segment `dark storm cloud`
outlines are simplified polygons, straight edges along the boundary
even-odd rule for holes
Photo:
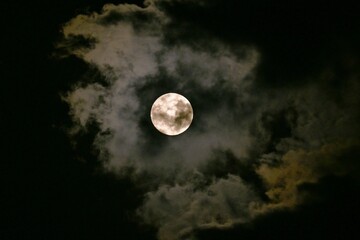
[[[159,1],[145,1],[145,9],[132,5],[106,5],[101,13],[77,16],[63,27],[64,43],[60,47],[69,46],[67,50],[99,70],[102,75],[102,81],[88,81],[74,86],[64,97],[70,107],[70,114],[74,121],[73,135],[86,130],[90,123],[96,123],[98,127],[95,133],[94,147],[98,150],[105,169],[119,174],[132,168],[132,178],[148,189],[142,206],[138,208],[138,213],[146,223],[157,226],[161,240],[190,238],[196,229],[213,228],[228,228],[235,224],[248,222],[263,214],[285,208],[293,208],[304,202],[298,187],[308,183],[314,184],[327,175],[343,176],[353,171],[343,164],[344,153],[359,146],[359,128],[357,122],[360,113],[355,110],[359,103],[359,84],[356,80],[360,74],[355,67],[357,59],[351,54],[344,59],[352,59],[353,66],[346,60],[342,67],[331,68],[330,61],[313,64],[327,47],[318,49],[323,40],[315,43],[314,59],[310,59],[311,41],[301,38],[308,33],[306,21],[302,27],[297,25],[301,18],[293,13],[301,13],[308,8],[291,6],[277,2],[271,5],[230,1]],[[186,132],[176,137],[165,137],[152,127],[149,114],[152,103],[161,95],[167,92],[176,92],[184,95],[191,102],[194,112],[193,124]],[[79,38],[94,39],[91,49],[77,43]],[[339,83],[338,77],[347,84],[341,84],[342,95],[328,82]],[[310,21],[314,20],[314,12],[310,11]]]

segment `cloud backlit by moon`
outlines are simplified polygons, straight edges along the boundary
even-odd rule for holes
[[[135,170],[132,177],[137,181],[144,175],[153,177],[144,183],[149,191],[144,193],[144,202],[137,212],[143,221],[159,228],[159,240],[178,240],[191,236],[193,230],[212,227],[225,228],[237,223],[243,223],[276,208],[293,207],[302,202],[297,197],[297,187],[305,182],[313,183],[328,173],[340,174],[350,170],[330,167],[324,172],[315,172],[323,166],[338,165],[338,159],[330,156],[342,154],[358,145],[356,135],[359,130],[356,126],[357,116],[349,113],[360,100],[355,94],[360,84],[350,79],[346,94],[340,102],[335,102],[322,89],[321,83],[308,84],[296,89],[264,88],[257,81],[257,67],[261,59],[261,51],[254,46],[240,43],[234,46],[215,38],[183,43],[167,41],[172,18],[161,5],[161,1],[145,1],[145,8],[129,4],[105,5],[102,12],[76,16],[63,27],[64,40],[58,44],[63,55],[74,55],[100,71],[104,78],[100,82],[97,78],[75,84],[63,97],[70,107],[70,114],[74,122],[73,134],[85,131],[90,123],[96,123],[99,127],[93,147],[99,149],[105,170],[119,173],[131,166]],[[149,114],[154,99],[167,92],[180,92],[189,98],[196,112],[196,121],[192,122],[191,130],[174,138],[160,138],[151,124]],[[87,40],[89,44],[85,46],[76,45],[78,37]],[[171,34],[181,29],[173,28]],[[245,176],[254,176],[255,181]]]

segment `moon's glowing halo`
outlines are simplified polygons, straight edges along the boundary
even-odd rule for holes
[[[157,130],[166,135],[174,136],[182,133],[188,129],[193,119],[193,110],[191,105],[189,101],[183,96],[179,94],[175,93],[166,93],[155,100],[152,106],[150,113],[151,120],[153,124]]]

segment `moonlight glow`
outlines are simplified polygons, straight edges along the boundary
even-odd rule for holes
[[[168,135],[177,135],[182,133],[188,129],[192,121],[193,117],[193,110],[191,105],[189,101],[183,96],[179,94],[175,93],[168,93],[159,97],[154,103],[151,109],[151,113],[150,114],[153,125],[162,133]]]

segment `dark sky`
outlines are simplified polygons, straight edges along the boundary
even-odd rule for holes
[[[311,1],[159,0],[144,4],[140,1],[127,1],[130,5],[122,5],[125,1],[30,1],[4,1],[0,3],[1,41],[0,63],[1,95],[1,135],[3,139],[1,163],[0,239],[147,239],[151,240],[282,239],[359,239],[360,166],[359,91],[359,45],[360,39],[358,9],[351,1],[332,3],[328,1]],[[194,121],[186,132],[176,137],[167,137],[154,129],[149,118],[150,106],[156,98],[166,92],[177,92],[187,97],[194,108]]]

